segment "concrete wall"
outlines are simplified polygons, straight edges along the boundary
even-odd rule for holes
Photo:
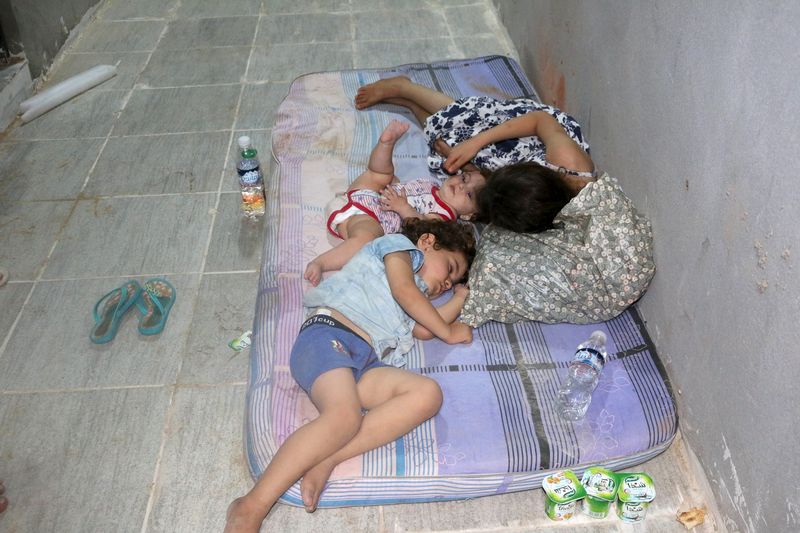
[[[71,30],[80,22],[82,18],[100,0],[0,0],[0,18],[9,49],[13,53],[24,52],[28,60],[32,79],[39,77],[52,62],[56,54],[65,42]]]
[[[639,306],[677,391],[682,431],[703,465],[729,530],[777,532],[800,530],[800,501],[797,406],[800,402],[800,359],[797,348],[800,316],[800,251],[798,166],[800,138],[800,2],[687,1],[656,1],[494,0],[526,70],[544,99],[569,111],[585,126],[597,165],[618,177],[625,191],[653,221],[658,273]]]

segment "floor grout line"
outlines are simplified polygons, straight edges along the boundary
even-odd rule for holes
[[[176,276],[192,276],[215,275],[223,275],[246,274],[258,273],[259,269],[246,269],[242,270],[232,270],[210,271],[206,272],[200,271],[162,272],[128,274],[122,274],[99,276],[75,277],[51,278],[43,278],[38,281],[44,283],[79,281],[108,280],[131,279]],[[16,280],[8,282],[9,284],[18,283],[16,284],[34,283],[34,280]]]
[[[172,384],[168,402],[164,415],[164,424],[162,431],[159,450],[156,456],[156,462],[154,470],[144,514],[142,521],[141,532],[145,533],[148,528],[149,518],[155,503],[155,498],[157,491],[157,486],[164,449],[165,448],[172,410],[176,393],[176,387]],[[130,93],[125,102],[124,110],[133,93],[138,87],[137,83],[149,65],[155,51],[159,43],[167,32],[169,28],[169,23],[166,23],[153,49],[141,69],[137,75]],[[176,382],[179,377],[183,361],[182,356],[175,374]],[[188,343],[189,330],[187,330],[183,345],[183,354]],[[195,293],[195,301],[191,311],[194,313],[199,292]],[[181,0],[178,0],[174,9],[180,5]],[[174,11],[170,12],[174,17]]]
[[[86,393],[88,392],[119,391],[143,389],[164,389],[168,388],[185,389],[205,389],[218,388],[232,386],[247,386],[247,381],[228,381],[230,382],[208,383],[173,383],[151,384],[127,385],[114,385],[90,387],[82,387],[51,389],[30,389],[8,390],[0,391],[0,397],[5,396],[16,396],[38,394]]]

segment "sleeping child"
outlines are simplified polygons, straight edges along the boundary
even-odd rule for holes
[[[324,272],[340,269],[366,243],[385,234],[397,233],[400,229],[402,221],[411,218],[423,218],[444,220],[468,219],[477,212],[476,192],[485,185],[485,179],[478,170],[464,172],[450,177],[439,187],[438,182],[431,178],[423,178],[404,183],[397,183],[392,158],[394,145],[409,128],[409,124],[394,119],[382,133],[370,156],[367,170],[357,178],[343,195],[338,195],[329,205],[328,230],[343,241],[330,250],[318,256],[307,265],[304,276],[314,287],[319,283]]]
[[[413,338],[429,339],[437,337],[450,344],[472,342],[472,329],[456,320],[468,293],[467,287],[458,283],[464,279],[475,252],[475,242],[470,225],[434,220],[410,218],[404,222],[399,233],[379,237],[366,244],[342,269],[305,294],[304,305],[310,313],[301,327],[290,356],[290,369],[293,377],[309,396],[320,415],[290,435],[280,447],[250,492],[230,504],[225,532],[258,532],[262,522],[279,497],[301,477],[301,496],[307,511],[314,512],[327,480],[335,466],[345,460],[395,440],[437,413],[442,403],[442,393],[437,383],[430,378],[386,364],[386,359],[409,352],[414,343]],[[452,288],[452,299],[437,308],[429,301]]]

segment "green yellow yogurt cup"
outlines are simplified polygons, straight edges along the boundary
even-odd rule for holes
[[[579,500],[586,495],[585,489],[572,471],[564,470],[547,476],[543,481],[542,485],[546,495],[545,502],[545,512],[550,519],[556,521],[568,520],[574,516],[579,506]]]
[[[610,504],[615,500],[618,487],[617,475],[611,471],[601,467],[589,467],[582,476],[581,483],[584,487],[587,495],[584,503],[583,510],[584,514],[596,518],[604,518],[608,515],[610,508]]]
[[[646,515],[647,509],[651,502],[655,497],[655,490],[653,481],[647,474],[641,473],[618,473],[620,485],[617,496],[618,497],[616,513],[619,518],[624,521],[629,522],[640,522],[644,520]]]

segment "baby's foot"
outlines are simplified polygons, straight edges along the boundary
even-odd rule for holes
[[[323,461],[308,471],[303,477],[301,481],[301,494],[304,505],[307,512],[315,512],[322,492],[335,466],[336,465],[329,462]]]
[[[227,511],[224,533],[257,533],[260,529],[263,518],[260,514],[248,511],[244,498],[238,498],[231,503]]]
[[[360,110],[370,107],[388,98],[401,96],[399,92],[403,85],[410,83],[410,80],[404,76],[399,76],[380,80],[373,83],[365,85],[359,88],[355,97],[355,107]]]
[[[407,122],[402,122],[398,120],[392,120],[384,130],[379,139],[380,142],[386,144],[393,144],[408,131],[410,124]]]
[[[313,261],[309,262],[304,273],[304,279],[308,281],[312,286],[317,286],[320,282],[322,278],[323,271],[322,266],[315,260],[311,260]]]

